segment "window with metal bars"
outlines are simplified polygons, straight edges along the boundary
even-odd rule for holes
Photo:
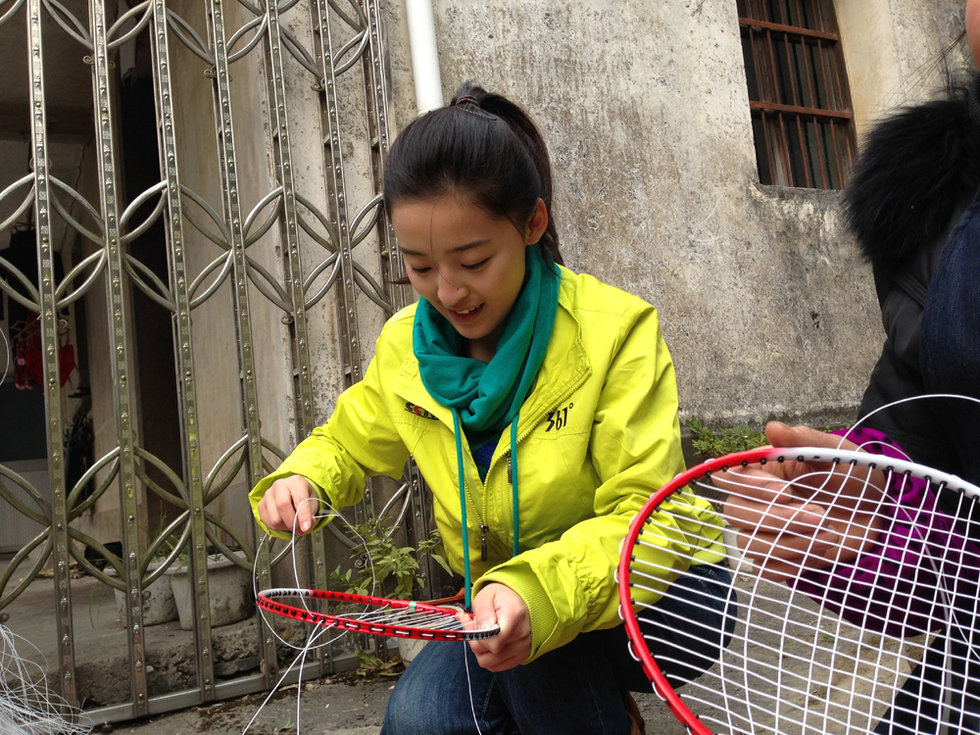
[[[844,188],[856,146],[848,84],[832,0],[737,0],[738,11],[760,183],[786,186],[829,189]]]

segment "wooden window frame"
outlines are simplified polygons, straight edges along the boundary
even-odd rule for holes
[[[739,20],[760,182],[764,184],[840,190],[846,183],[856,149],[850,94],[832,0],[738,0]]]

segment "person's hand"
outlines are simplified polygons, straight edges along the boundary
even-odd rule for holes
[[[270,531],[286,531],[291,533],[295,530],[297,535],[303,534],[312,528],[317,505],[315,502],[303,502],[315,496],[311,483],[301,475],[292,475],[277,480],[270,486],[258,504],[259,518]]]
[[[976,64],[980,67],[980,0],[967,0],[965,10],[965,28],[967,40],[974,58]]]
[[[478,628],[488,627],[496,622],[501,631],[493,637],[472,641],[469,644],[481,667],[490,671],[502,671],[515,667],[527,659],[531,650],[531,632],[528,610],[522,598],[507,586],[500,583],[489,583],[479,591],[472,603],[473,619]]]
[[[809,569],[817,569],[852,560],[877,541],[879,525],[873,512],[884,492],[885,477],[883,471],[843,465],[828,479],[829,464],[788,460],[739,468],[711,475],[713,483],[728,493],[723,512],[725,519],[736,533],[739,548],[766,578],[783,581]],[[834,435],[803,426],[791,427],[775,421],[766,426],[766,436],[774,447],[811,446],[855,450],[857,446]]]

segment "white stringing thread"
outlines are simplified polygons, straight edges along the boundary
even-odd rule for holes
[[[0,731],[5,735],[85,735],[91,732],[93,726],[79,721],[81,710],[68,704],[62,697],[48,688],[43,668],[36,663],[25,659],[17,653],[15,643],[17,638],[34,647],[26,638],[14,633],[4,625],[0,624]]]
[[[0,385],[5,381],[8,374],[11,360],[11,354],[12,352],[10,344],[3,330],[0,330],[0,337],[2,337],[5,349],[4,350],[7,357],[2,375],[0,378]]]
[[[467,685],[471,712],[478,735],[482,735],[482,730],[479,724],[475,706],[471,676],[466,654],[468,643],[462,647],[467,681]]]
[[[299,652],[267,695],[243,730],[241,735],[245,735],[269,700],[279,689],[285,679],[298,664],[296,707],[296,735],[300,735],[300,694],[302,690],[302,674],[307,654],[311,650],[330,645],[348,632],[343,631],[325,641],[317,643],[318,639],[329,631],[332,626],[315,626],[304,645],[299,647],[282,638],[266,618],[267,611],[260,608],[259,612],[268,629],[280,643]],[[301,501],[297,511],[307,502],[325,505],[329,513],[314,515],[314,520],[335,517],[340,519],[357,539],[364,550],[370,571],[371,585],[370,594],[374,595],[377,583],[372,559],[367,552],[367,542],[348,521],[327,501],[314,495]],[[304,587],[300,583],[296,555],[297,523],[298,513],[294,517],[290,550],[294,584],[297,589]],[[267,533],[261,538],[257,548],[253,568],[253,597],[258,598],[257,577],[257,564],[262,546],[271,536]],[[309,610],[306,600],[301,597],[300,602],[305,609]]]
[[[841,437],[837,448],[841,448],[845,440],[854,440],[851,434],[874,415],[905,403],[926,399],[953,399],[966,401],[980,405],[980,399],[960,394],[938,393],[929,393],[910,396],[890,402],[877,408],[862,416],[848,428],[848,429]],[[905,452],[892,444],[892,449],[896,449],[907,459],[911,459]]]
[[[299,664],[299,676],[297,682],[296,713],[296,735],[300,735],[300,694],[302,690],[302,673],[307,653],[313,649],[318,637],[330,630],[331,626],[315,626],[313,632],[304,646],[297,646],[283,639],[268,622],[265,610],[260,608],[261,617],[278,641],[300,652],[286,669],[243,730],[242,735],[246,734],[263,708],[277,691],[291,671]],[[370,596],[375,594],[377,584],[373,562],[367,551],[367,542],[346,519],[327,501],[318,497],[312,496],[299,503],[315,502],[326,506],[328,513],[313,516],[315,520],[332,517],[339,518],[364,547],[366,559],[371,571],[371,581]],[[478,735],[483,735],[477,716],[466,649],[466,642],[462,645],[471,713]],[[293,532],[290,547],[295,587],[299,589],[303,587],[300,583],[296,558],[296,517],[294,517]],[[262,545],[271,537],[266,533],[260,541],[256,553],[253,569],[253,597],[258,597],[257,580],[257,563]],[[316,646],[316,647],[328,646],[347,633],[345,631]],[[304,597],[298,599],[305,609],[309,610]]]

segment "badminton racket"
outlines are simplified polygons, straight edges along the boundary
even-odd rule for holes
[[[394,599],[334,591],[292,588],[270,588],[257,593],[257,606],[263,610],[310,624],[346,631],[391,637],[437,641],[463,641],[489,638],[499,633],[499,626],[475,627],[472,615],[456,607],[428,604],[424,602]],[[295,604],[287,604],[281,600],[290,600]]]
[[[633,655],[640,661],[657,694],[691,733],[939,733],[977,732],[980,715],[980,647],[978,585],[980,578],[980,490],[960,479],[914,463],[867,452],[840,449],[767,447],[709,460],[686,471],[655,493],[634,519],[623,544],[618,572],[620,607]],[[678,531],[694,509],[688,502],[694,491],[720,502],[763,503],[758,525],[740,524],[738,543],[732,528],[706,529],[725,536],[737,600],[725,613],[732,638],[718,660],[698,678],[681,685],[670,673],[683,669],[683,655],[656,655],[658,640],[644,633],[644,618],[684,586],[668,584],[675,572],[657,562],[664,548],[678,548]],[[774,537],[764,519],[777,510],[797,526],[779,542],[794,546],[801,560],[794,572],[761,555]],[[689,619],[676,619],[673,627],[692,643],[722,633],[701,628]],[[852,509],[853,524],[843,525],[841,516],[814,512],[814,507]],[[751,476],[771,472],[764,496]],[[690,563],[698,545],[692,541]]]

